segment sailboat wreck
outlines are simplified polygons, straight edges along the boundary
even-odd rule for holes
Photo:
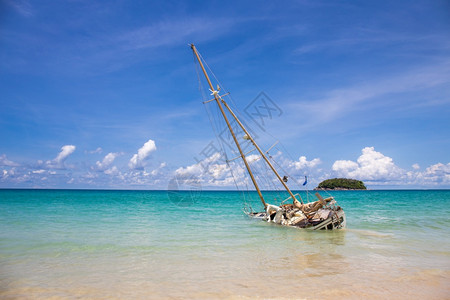
[[[339,206],[333,197],[324,198],[318,193],[315,194],[318,200],[314,202],[305,203],[299,194],[294,194],[287,185],[287,176],[281,177],[267,156],[268,151],[263,151],[235,113],[230,107],[223,97],[229,94],[220,95],[220,88],[218,84],[216,89],[212,83],[201,58],[195,46],[192,43],[190,46],[194,54],[194,57],[199,64],[202,72],[206,79],[213,99],[203,102],[206,103],[215,102],[232,137],[239,154],[238,158],[241,158],[247,172],[264,207],[264,211],[260,212],[255,212],[251,207],[247,207],[243,210],[249,217],[280,225],[301,228],[305,228],[315,230],[331,230],[344,228],[346,224],[346,218],[343,209]],[[251,167],[247,155],[252,151],[257,151],[269,169],[280,183],[283,188],[290,196],[279,205],[269,204],[265,200]],[[233,128],[229,121],[230,117],[237,124],[244,134],[243,139],[250,142],[254,148],[250,151],[245,153]],[[231,161],[232,160],[227,160],[227,164]]]
[[[325,199],[318,193],[315,195],[320,199],[316,201],[304,204],[296,199],[301,199],[300,195],[296,194],[292,204],[284,204],[279,206],[266,203],[264,212],[255,212],[247,209],[243,211],[250,217],[281,225],[318,230],[330,230],[344,228],[346,224],[345,214],[342,208],[338,205],[333,197],[325,198]],[[292,199],[290,197],[283,202]]]

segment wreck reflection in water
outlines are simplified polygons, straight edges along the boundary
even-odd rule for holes
[[[254,249],[254,252],[258,267],[254,269],[254,273],[267,273],[282,279],[290,281],[292,276],[298,279],[312,277],[317,277],[340,274],[346,272],[349,265],[347,261],[347,257],[341,253],[341,249],[345,244],[346,230],[331,231],[325,232],[314,232],[293,228],[280,228],[276,225],[266,224],[276,230],[273,235],[269,235],[264,238],[265,241],[260,249]]]

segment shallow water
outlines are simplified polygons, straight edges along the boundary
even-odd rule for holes
[[[340,298],[405,299],[450,299],[450,242],[448,230],[450,223],[450,191],[341,191],[332,193],[347,214],[347,229],[329,232],[319,232],[283,227],[249,219],[242,212],[242,202],[240,192],[179,192],[171,195],[164,191],[78,191],[56,190],[0,190],[0,297],[5,299],[90,298],[227,298],[333,299]]]

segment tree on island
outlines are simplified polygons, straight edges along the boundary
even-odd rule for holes
[[[332,179],[328,179],[321,182],[316,189],[324,189],[337,190],[341,189],[346,190],[366,190],[366,187],[362,181],[357,180],[353,179],[339,178],[336,178]]]

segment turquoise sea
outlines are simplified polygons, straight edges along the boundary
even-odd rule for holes
[[[193,194],[189,192],[143,191],[45,190],[0,190],[0,299],[73,299],[78,298],[101,299],[208,299],[212,298],[239,299],[342,299],[450,299],[450,190],[411,191],[341,191],[332,193],[347,214],[347,229],[325,232],[288,228],[249,219],[242,212],[243,201],[239,192],[198,191]]]

